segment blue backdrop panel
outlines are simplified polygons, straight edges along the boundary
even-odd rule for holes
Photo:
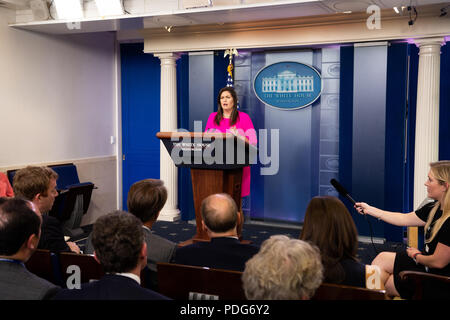
[[[352,182],[354,199],[366,202],[377,207],[384,208],[384,185],[385,163],[386,95],[387,51],[387,45],[378,45],[380,46],[355,47],[354,56],[354,80],[353,111]],[[356,216],[355,221],[360,234],[368,234],[368,227],[362,216]],[[383,237],[384,233],[381,222],[369,217],[372,221],[374,236]]]
[[[439,136],[440,141],[439,146],[439,160],[450,160],[450,91],[450,42],[448,42],[443,46],[441,48],[441,64],[440,75],[441,79],[440,88],[440,113]]]
[[[408,79],[409,83],[408,87],[407,116],[407,158],[405,172],[405,200],[404,204],[405,212],[410,212],[414,210],[413,205],[414,181],[415,137],[416,115],[417,91],[418,76],[419,50],[417,46],[413,44],[408,45],[409,63],[409,75]]]
[[[353,190],[352,185],[352,156],[353,134],[353,106],[354,70],[353,66],[354,62],[354,46],[342,46],[340,49],[340,80],[339,111],[339,181],[347,190],[351,195]],[[353,209],[353,206],[344,198],[340,197],[351,213],[354,218],[357,214]]]
[[[159,131],[160,123],[160,61],[152,55],[143,53],[143,44],[122,44],[120,48],[121,56],[122,109],[122,151],[126,159],[122,161],[123,169],[123,207],[126,211],[127,194],[131,185],[136,181],[147,178],[159,178],[160,174],[159,166],[160,148],[160,142],[155,135]]]
[[[260,145],[259,152],[265,152],[270,158],[275,151],[270,148],[271,140],[274,136],[271,130],[277,130],[279,134],[279,169],[276,175],[261,175],[261,164],[254,165],[252,169],[251,217],[258,219],[289,221],[298,223],[303,221],[306,207],[312,196],[318,195],[319,173],[320,103],[320,99],[311,106],[297,110],[281,110],[270,107],[258,101],[251,91],[250,104],[249,110],[256,129],[267,129],[268,150],[263,150]],[[296,50],[298,51],[274,52],[253,52],[251,70],[252,80],[262,67],[275,63],[285,61],[293,61],[313,65],[316,69],[321,70],[321,52],[310,50]]]
[[[407,117],[408,69],[408,61],[409,59],[407,43],[392,44],[388,47],[387,74],[386,109],[385,161],[385,181],[384,192],[385,200],[384,209],[396,212],[408,212],[404,206],[406,174],[405,170],[406,126]],[[388,224],[384,224],[384,230],[385,238],[391,241],[403,242],[403,227],[399,227]]]
[[[177,61],[177,98],[178,128],[182,128],[189,131],[189,55],[182,55]],[[192,183],[191,184],[190,168],[180,167],[178,170],[178,203],[181,214],[181,220],[189,220],[195,218],[195,211],[193,202]]]
[[[189,126],[189,131],[194,131],[194,121],[202,121],[202,127],[199,131],[204,131],[208,117],[210,113],[215,111],[214,80],[214,54],[211,52],[209,53],[189,55],[189,119],[190,117]]]

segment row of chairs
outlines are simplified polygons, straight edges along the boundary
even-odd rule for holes
[[[104,274],[103,267],[98,263],[92,255],[80,254],[65,252],[55,253],[48,250],[38,249],[35,252],[25,264],[28,270],[40,277],[63,288],[67,288],[68,280],[71,284],[71,279],[73,279],[74,273],[80,271],[78,276],[81,284],[93,280],[99,280]],[[76,266],[80,269],[73,270],[72,266]]]
[[[159,293],[176,300],[246,300],[241,279],[242,272],[167,263],[157,263],[157,269],[158,289]],[[43,278],[62,287],[67,287],[68,280],[73,274],[73,270],[69,267],[74,265],[79,267],[81,283],[99,279],[104,275],[103,267],[90,255],[78,254],[63,252],[58,254],[45,250],[37,250],[25,265],[30,271]],[[314,294],[313,300],[388,300],[385,290],[375,290],[336,284],[323,283]],[[448,277],[413,271],[403,271],[400,275],[406,281],[411,281],[416,290],[412,299],[417,300],[423,299],[429,281],[436,281],[450,287],[450,277]]]
[[[174,299],[187,300],[245,300],[245,296],[241,278],[242,272],[214,269],[203,267],[190,266],[167,263],[157,263],[159,292]],[[322,283],[312,298],[314,300],[389,300],[385,290],[376,290],[330,283]],[[402,271],[400,274],[401,279],[410,283],[415,289],[412,300],[421,300],[425,298],[437,298],[441,299],[449,297],[435,297],[432,290],[437,287],[446,288],[450,294],[450,277],[427,273],[414,271]],[[445,288],[441,291],[445,293]],[[214,282],[214,286],[210,285]]]
[[[241,278],[243,272],[222,270],[209,268],[183,265],[168,263],[157,263],[159,292],[171,298],[179,300],[246,300]],[[312,299],[315,300],[386,300],[388,298],[384,290],[376,290],[333,284],[323,283],[318,289]]]

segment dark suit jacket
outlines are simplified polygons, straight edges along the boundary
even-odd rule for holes
[[[53,252],[63,252],[61,251],[69,252],[71,251],[64,239],[64,236],[61,224],[57,218],[45,214],[41,216],[43,217],[41,232],[41,237],[38,246],[39,249],[44,249],[49,250]]]
[[[61,288],[37,276],[27,270],[24,265],[12,262],[0,261],[0,299],[5,300],[42,300],[51,298]]]
[[[141,281],[144,287],[157,291],[158,290],[157,271],[156,262],[171,262],[174,258],[175,253],[176,249],[176,243],[152,233],[150,229],[143,227],[144,238],[147,245],[147,265],[145,269],[141,272]]]
[[[147,264],[149,269],[156,272],[156,262],[171,262],[174,258],[176,247],[176,243],[172,242],[153,233],[148,228],[143,228],[144,238],[147,245]]]
[[[65,289],[60,291],[54,298],[56,300],[168,300],[168,298],[153,291],[142,287],[134,280],[124,276],[111,274],[107,274],[99,280],[83,284],[82,285],[81,289]]]
[[[199,266],[204,266],[212,268],[241,271],[245,270],[245,263],[255,254],[259,251],[259,247],[248,244],[241,244],[238,239],[226,237],[218,237],[216,238],[212,238],[210,242],[199,242],[183,247],[177,249],[174,263],[181,264]]]

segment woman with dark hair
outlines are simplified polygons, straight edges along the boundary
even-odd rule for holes
[[[320,249],[324,271],[324,282],[341,284],[362,287],[366,287],[366,266],[358,261],[357,256],[358,245],[357,234],[357,229],[349,212],[345,206],[338,198],[329,196],[318,196],[311,199],[306,210],[305,218],[300,238],[302,240],[311,242],[316,245]]]
[[[245,113],[237,110],[238,97],[233,87],[225,87],[220,90],[217,98],[218,110],[210,114],[206,125],[205,132],[228,132],[246,139],[250,144],[255,145],[257,144],[256,132],[249,116]],[[241,192],[242,197],[248,196],[250,193],[250,167],[244,167],[243,172]]]

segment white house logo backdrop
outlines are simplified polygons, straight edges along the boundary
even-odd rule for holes
[[[270,106],[281,109],[296,109],[305,107],[311,104],[319,98],[322,90],[322,81],[320,73],[316,69],[311,66],[296,62],[279,62],[265,67],[259,71],[255,78],[253,85],[256,96],[264,103]]]

